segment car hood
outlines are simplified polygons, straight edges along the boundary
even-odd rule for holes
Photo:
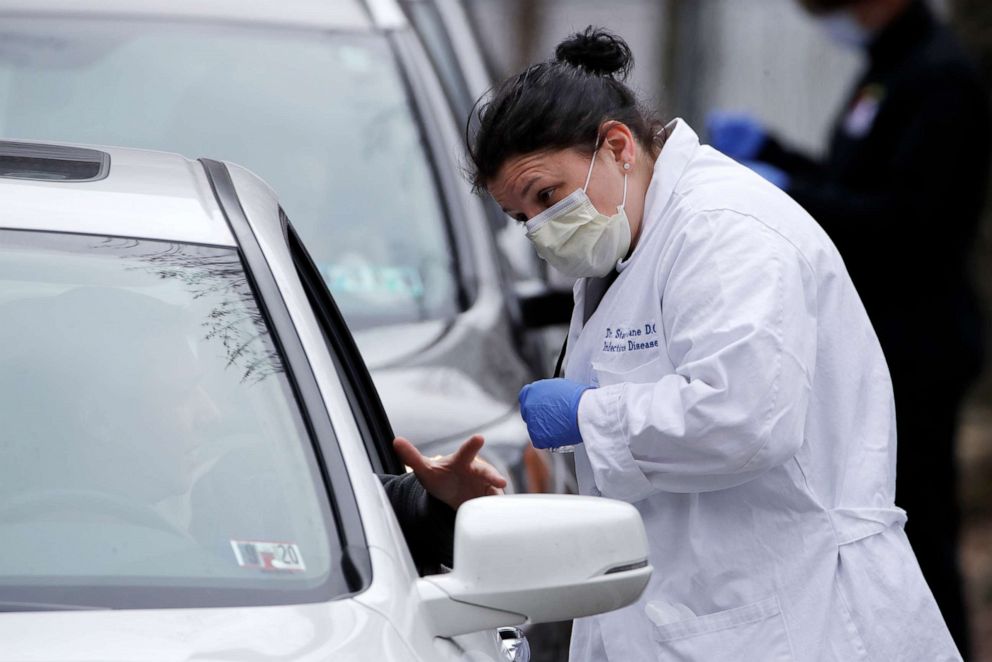
[[[442,320],[367,328],[353,331],[353,335],[368,369],[374,373],[376,370],[392,365],[408,362],[422,351],[436,343],[444,334],[451,323]]]
[[[327,603],[270,607],[149,610],[110,610],[62,612],[25,612],[0,614],[0,661],[44,660],[48,662],[69,662],[97,660],[112,662],[239,660],[245,662],[285,660],[339,661],[389,660],[412,659],[412,654],[383,617],[354,600],[340,600]]]
[[[478,432],[514,412],[520,387],[528,381],[528,371],[511,346],[508,331],[503,327],[474,324],[460,317],[452,323],[434,322],[389,326],[357,331],[355,337],[395,432],[420,445],[449,440]]]

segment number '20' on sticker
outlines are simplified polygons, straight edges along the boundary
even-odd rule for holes
[[[269,572],[300,572],[305,571],[305,564],[298,545],[294,543],[231,540],[230,543],[239,566],[245,568],[251,568]]]

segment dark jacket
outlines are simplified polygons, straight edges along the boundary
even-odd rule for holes
[[[447,505],[431,496],[412,472],[402,475],[379,475],[398,520],[417,567],[424,574],[438,571],[441,564],[452,568],[455,511]]]
[[[875,38],[869,49],[869,67],[855,86],[834,128],[828,156],[821,162],[788,150],[772,138],[757,158],[786,170],[793,178],[787,191],[819,221],[837,245],[872,320],[894,374],[920,368],[946,371],[949,379],[970,379],[981,364],[980,320],[967,273],[967,258],[975,237],[988,176],[990,141],[989,110],[979,75],[948,30],[940,25],[922,1],[917,0]]]

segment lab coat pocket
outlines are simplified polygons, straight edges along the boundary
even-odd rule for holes
[[[667,357],[658,356],[643,363],[619,361],[597,361],[592,363],[594,386],[604,387],[622,383],[652,383],[658,381],[666,374],[673,372]]]
[[[777,596],[773,596],[762,601],[728,610],[661,625],[655,625],[655,641],[659,648],[659,660],[677,659],[686,662],[793,662],[794,658],[785,623]]]

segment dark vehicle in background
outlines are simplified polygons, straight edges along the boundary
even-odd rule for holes
[[[494,238],[506,259],[513,288],[511,296],[515,315],[513,321],[520,330],[521,341],[536,368],[542,376],[552,376],[559,350],[566,334],[572,306],[571,279],[557,272],[539,259],[517,223],[508,218],[491,198],[484,196],[483,201]],[[418,34],[433,63],[457,121],[464,128],[470,128],[476,119],[477,103],[493,85],[494,79],[477,37],[475,28],[462,0],[398,0]]]
[[[484,196],[483,201],[493,241],[499,245],[505,260],[502,264],[508,268],[503,279],[513,288],[507,292],[515,334],[539,377],[553,376],[559,352],[566,334],[573,301],[569,278],[556,272],[539,259],[518,224],[507,217],[491,197]],[[493,85],[493,77],[475,34],[475,29],[461,0],[397,0],[417,32],[434,65],[445,93],[456,119],[464,129],[475,119],[476,103]],[[539,624],[528,631],[533,643],[533,662],[550,662],[567,659],[571,627],[571,622]],[[569,489],[574,489],[569,469]]]
[[[0,0],[0,137],[117,145],[213,156],[245,165],[273,185],[355,335],[397,433],[411,438],[427,453],[446,453],[472,432],[487,437],[486,458],[510,477],[514,491],[567,491],[571,477],[562,459],[532,450],[515,401],[520,387],[540,375],[540,358],[526,341],[528,320],[514,293],[513,281],[482,202],[470,193],[460,170],[463,153],[461,130],[425,51],[401,10],[392,0],[283,0],[148,0],[141,2],[97,0],[81,4],[64,0]]]

